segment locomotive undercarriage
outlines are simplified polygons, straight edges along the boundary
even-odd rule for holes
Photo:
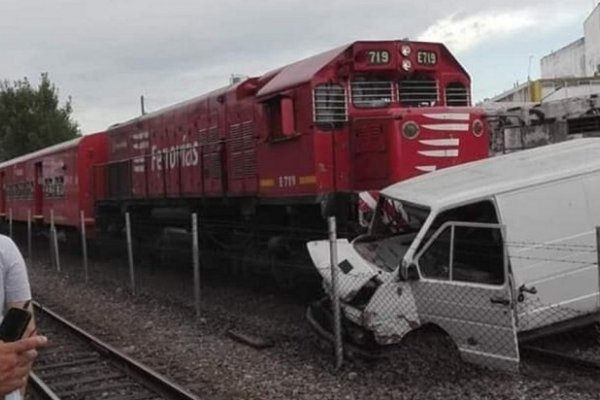
[[[104,201],[97,204],[96,213],[97,235],[101,242],[109,237],[125,239],[125,213],[129,211],[136,254],[144,255],[151,263],[158,263],[165,266],[190,262],[192,247],[191,213],[198,214],[198,237],[201,268],[216,270],[226,270],[238,276],[260,276],[269,278],[282,287],[298,286],[308,282],[318,284],[319,279],[312,266],[306,247],[307,241],[327,238],[327,226],[326,215],[337,214],[339,236],[351,236],[357,233],[354,216],[355,204],[354,195],[348,194],[322,198],[302,198],[291,204],[289,199],[279,199],[268,202],[245,198],[191,199],[184,200],[164,199],[149,201]]]

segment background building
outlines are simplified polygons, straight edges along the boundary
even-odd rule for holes
[[[585,20],[583,37],[541,58],[540,62],[541,78],[520,84],[480,104],[487,110],[488,118],[492,126],[492,134],[491,153],[504,153],[566,140],[582,136],[600,136],[600,3]]]
[[[530,102],[552,101],[581,96],[587,96],[600,93],[600,3],[584,21],[584,36],[565,46],[542,57],[540,61],[541,79],[528,80],[488,100],[492,102],[513,102],[517,103]]]

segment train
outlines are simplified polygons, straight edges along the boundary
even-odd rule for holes
[[[489,152],[489,132],[483,110],[471,105],[470,75],[443,44],[405,40],[355,41],[254,77],[250,77],[180,103],[115,124],[106,129],[0,163],[0,217],[17,222],[32,220],[37,227],[53,222],[59,229],[76,231],[82,228],[82,214],[87,236],[91,239],[122,233],[126,211],[134,221],[152,222],[153,228],[143,229],[141,243],[152,243],[168,227],[189,227],[190,213],[197,213],[204,244],[228,252],[234,249],[243,259],[270,265],[277,271],[305,256],[305,242],[326,232],[326,216],[336,216],[341,234],[351,235],[359,230],[359,193],[374,192],[396,182],[435,170],[487,157]]]

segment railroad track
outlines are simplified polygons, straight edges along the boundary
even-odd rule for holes
[[[49,346],[41,351],[30,378],[29,386],[34,399],[61,399],[146,400],[171,399],[184,400],[198,400],[197,397],[161,375],[129,357],[74,325],[50,310],[36,303],[36,322],[40,329],[50,340]]]
[[[545,361],[551,362],[561,367],[597,372],[600,372],[600,360],[592,360],[576,356],[563,351],[558,351],[530,345],[521,346],[521,352],[525,355],[541,359]]]
[[[549,362],[563,368],[581,370],[590,373],[597,374],[600,370],[600,324],[595,324],[573,333],[573,335],[561,338],[560,336],[553,338],[545,343],[538,343],[534,342],[521,345],[520,349],[522,354],[528,357],[532,357],[540,360],[544,362]]]

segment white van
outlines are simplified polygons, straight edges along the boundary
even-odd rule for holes
[[[579,139],[470,163],[434,172],[393,185],[383,190],[368,234],[352,241],[338,240],[338,293],[342,306],[344,339],[362,347],[399,343],[408,332],[427,325],[438,326],[450,335],[465,360],[503,369],[517,369],[519,360],[518,343],[537,336],[599,321],[600,297],[596,227],[600,225],[600,139]],[[329,241],[307,243],[312,259],[323,278],[325,290],[330,290]],[[309,307],[307,314],[310,322],[322,332],[330,325],[327,301]]]

